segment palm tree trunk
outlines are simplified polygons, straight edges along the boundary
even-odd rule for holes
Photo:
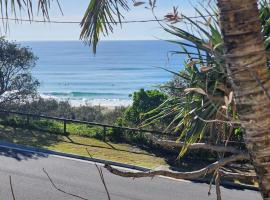
[[[235,96],[240,119],[243,123],[242,126],[245,130],[245,142],[251,156],[259,181],[260,190],[264,199],[270,200],[270,94],[270,76],[267,67],[267,57],[264,50],[263,37],[261,33],[262,28],[259,19],[257,0],[218,0],[218,5],[220,12],[220,22],[225,45],[225,53],[228,75],[231,81]]]

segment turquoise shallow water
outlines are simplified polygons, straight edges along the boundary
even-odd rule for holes
[[[78,41],[44,41],[40,42],[22,42],[22,44],[30,47],[39,58],[36,68],[33,71],[34,76],[42,83],[39,89],[40,95],[64,99],[81,100],[95,100],[99,99],[114,100],[130,100],[129,96],[132,92],[141,88],[150,89],[169,80],[173,75],[156,67],[163,67],[177,71],[181,69],[181,62],[183,58],[179,56],[169,56],[169,52],[175,50],[179,50],[179,46],[163,41],[105,41],[100,43],[97,54],[93,55],[89,47]]]

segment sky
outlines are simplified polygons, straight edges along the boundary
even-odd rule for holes
[[[9,22],[9,30],[7,33],[3,33],[7,39],[18,41],[37,41],[60,40],[78,40],[81,30],[79,24],[52,24],[42,23],[14,22]],[[150,23],[141,23],[123,24],[122,28],[116,27],[114,33],[109,35],[108,37],[102,38],[102,40],[143,40],[164,39],[168,39],[169,36],[160,27],[155,21]],[[50,16],[51,20],[70,21],[80,21],[90,1],[91,0],[59,0],[64,15],[61,14],[56,3],[51,4]],[[179,11],[187,16],[194,16],[194,9],[191,7],[195,5],[201,0],[157,0],[156,14],[159,18],[163,18],[164,15],[172,11],[173,6],[179,6]],[[125,17],[125,20],[138,20],[153,19],[153,16],[150,10],[145,9],[144,6],[133,7],[131,3],[131,10],[124,13]],[[35,15],[35,19],[40,19],[40,16]],[[23,13],[21,18],[27,18]]]

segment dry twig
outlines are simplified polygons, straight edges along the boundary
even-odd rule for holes
[[[56,186],[56,185],[51,178],[46,170],[43,168],[43,171],[47,176],[53,187],[57,190],[61,192],[70,196],[75,197],[79,199],[85,200],[89,200],[89,199],[82,197],[78,195],[67,192],[63,190]]]
[[[9,177],[10,188],[11,190],[13,200],[16,200],[14,192],[12,183],[12,179],[10,175]]]
[[[106,192],[108,199],[109,200],[111,200],[110,194],[107,187],[103,173],[102,169],[103,168],[99,167],[98,166],[95,162],[95,165],[99,173],[101,180]],[[88,149],[86,147],[87,154],[88,152],[89,157],[93,158]]]
[[[245,151],[237,149],[237,148],[231,146],[213,145],[205,143],[192,143],[194,144],[190,144],[188,147],[189,150],[196,149],[203,149],[218,152],[224,152],[235,154],[245,153]],[[153,143],[160,145],[164,147],[181,148],[185,146],[186,144],[183,142],[179,141],[165,140],[161,140],[153,137],[150,139],[154,142]]]

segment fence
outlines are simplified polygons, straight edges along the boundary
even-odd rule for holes
[[[63,123],[63,134],[67,135],[67,123],[72,123],[89,125],[101,127],[103,128],[103,135],[102,137],[105,142],[107,134],[107,129],[110,128],[114,128],[119,129],[122,131],[131,131],[132,133],[136,133],[136,132],[141,134],[148,133],[158,136],[164,136],[168,137],[168,136],[172,139],[176,139],[177,137],[176,133],[171,133],[158,131],[141,129],[137,128],[133,128],[121,126],[117,126],[99,123],[79,120],[78,120],[56,117],[27,113],[11,111],[4,110],[0,110],[0,114],[3,113],[3,114],[12,115],[17,115],[26,117],[26,121],[28,125],[29,124],[30,118],[40,118],[53,120],[60,121]],[[226,142],[231,145],[238,145],[245,146],[244,142],[241,140],[231,140],[229,141],[224,141],[222,142]],[[206,135],[203,140],[208,141],[208,137]]]
[[[158,131],[148,130],[136,128],[125,127],[121,126],[117,126],[99,123],[93,122],[84,121],[71,119],[55,117],[50,116],[40,115],[28,113],[19,112],[3,110],[0,110],[0,113],[10,115],[16,115],[24,117],[26,117],[26,121],[28,125],[30,121],[30,118],[35,118],[48,119],[52,120],[61,121],[63,124],[63,132],[66,136],[67,132],[67,123],[72,123],[89,125],[101,127],[103,128],[103,140],[105,140],[106,139],[107,131],[108,128],[115,128],[120,129],[123,131],[128,131],[137,132],[142,134],[145,133],[149,133],[157,135],[172,134]]]

